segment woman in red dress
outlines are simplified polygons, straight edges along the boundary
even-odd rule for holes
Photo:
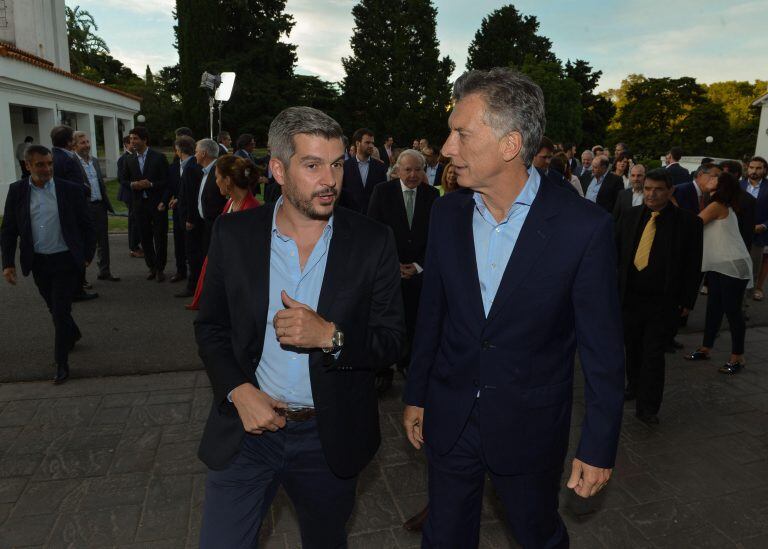
[[[218,159],[215,166],[216,183],[221,194],[230,197],[223,208],[222,215],[257,207],[261,204],[252,194],[251,189],[258,183],[259,175],[254,164],[250,161],[228,153]],[[206,256],[197,284],[192,304],[184,306],[189,310],[198,310],[200,298],[202,292],[207,264]]]

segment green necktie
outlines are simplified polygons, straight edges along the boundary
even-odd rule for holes
[[[412,189],[405,189],[405,204],[408,223],[410,228],[412,224],[414,213],[414,204],[415,200],[414,196],[416,191]]]

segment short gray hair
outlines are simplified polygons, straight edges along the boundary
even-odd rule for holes
[[[590,149],[585,149],[581,154],[582,158],[583,156],[583,155],[587,153],[594,159],[595,155]]]
[[[73,139],[75,142],[79,140],[82,137],[88,137],[88,135],[86,132],[82,131],[75,131],[73,134]]]
[[[200,140],[196,142],[196,147],[206,154],[206,156],[213,159],[218,158],[219,152],[219,146],[217,142],[212,139],[205,138]]]
[[[422,153],[414,149],[406,149],[401,152],[398,156],[395,165],[399,168],[401,165],[401,160],[406,157],[412,157],[418,160],[422,170],[426,168],[426,159]]]
[[[295,153],[294,136],[302,134],[323,137],[327,139],[338,139],[343,142],[344,135],[341,126],[331,117],[319,110],[304,106],[286,108],[276,116],[270,125],[268,133],[268,146],[273,157],[279,160],[287,167],[291,158]]]
[[[541,88],[526,75],[509,68],[494,68],[488,71],[473,70],[466,72],[455,81],[453,88],[454,100],[459,101],[464,97],[471,94],[480,94],[485,101],[484,122],[491,127],[499,138],[512,132],[520,133],[523,141],[521,156],[526,165],[530,165],[539,148],[546,124],[544,96]]]

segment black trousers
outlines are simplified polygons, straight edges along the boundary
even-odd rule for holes
[[[186,234],[185,223],[181,220],[178,212],[178,208],[172,210],[173,232],[174,250],[176,269],[176,273],[186,277],[187,274]]]
[[[418,275],[410,279],[401,279],[401,287],[403,299],[405,317],[406,333],[406,346],[404,355],[397,365],[399,369],[407,369],[410,362],[410,356],[416,329],[416,321],[422,285],[422,275]]]
[[[134,251],[140,247],[141,243],[141,236],[140,227],[136,217],[136,208],[134,208],[132,201],[127,202],[128,212],[128,236],[129,250]]]
[[[210,470],[207,475],[200,540],[200,549],[239,548],[257,548],[260,527],[281,484],[292,502],[298,517],[302,546],[306,549],[324,549],[343,548],[347,546],[346,524],[351,514],[355,500],[356,478],[343,479],[335,476],[328,466],[320,443],[316,419],[303,422],[288,422],[286,427],[276,432],[265,431],[262,435],[245,435],[239,454],[227,468],[219,471]]]
[[[440,455],[432,450],[427,439],[429,514],[423,530],[422,548],[461,549],[478,547],[485,474],[489,474],[496,492],[504,504],[506,521],[517,542],[527,549],[567,549],[569,545],[568,533],[558,511],[558,497],[563,469],[520,475],[498,475],[489,470],[485,462],[480,434],[480,397],[458,441],[448,454]]]
[[[145,257],[145,262],[150,271],[157,272],[164,271],[167,263],[168,219],[168,214],[166,210],[158,211],[156,203],[144,198],[141,202],[134,204],[141,234],[141,242]]]
[[[623,315],[627,384],[628,390],[636,394],[636,411],[641,414],[657,414],[662,403],[665,379],[665,348],[676,329],[679,317],[679,312],[677,306],[662,298],[656,299],[637,296],[630,296],[624,306]]]
[[[108,232],[108,215],[106,205],[103,201],[89,202],[89,209],[96,236],[97,252],[97,263],[100,275],[110,275],[110,254]]]
[[[187,279],[187,290],[193,294],[196,288],[198,279],[200,274],[205,256],[203,249],[204,227],[203,223],[199,223],[191,229],[185,231],[185,245],[186,253],[189,263],[189,271]]]
[[[704,347],[712,348],[724,315],[728,318],[731,334],[731,354],[740,355],[744,353],[744,346],[746,326],[741,305],[748,281],[709,271],[707,275],[708,285],[708,298],[705,319],[705,332],[703,342]]]
[[[80,335],[80,331],[71,315],[72,301],[74,295],[80,282],[81,269],[75,263],[69,251],[52,254],[35,254],[32,271],[34,281],[51,314],[55,330],[54,358],[56,363],[61,366],[68,365],[68,356],[71,345]]]

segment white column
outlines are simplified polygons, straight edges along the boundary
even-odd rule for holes
[[[768,157],[768,100],[762,104],[756,146],[755,155],[764,157],[764,158]]]
[[[88,135],[91,142],[91,156],[97,156],[97,142],[95,132],[95,117],[93,113],[76,113],[77,125],[77,130],[84,132]]]
[[[117,160],[122,152],[122,148],[118,138],[118,132],[117,117],[103,117],[104,144],[105,148],[104,158],[106,163],[106,177],[112,178],[117,176]]]
[[[17,144],[13,143],[10,115],[10,107],[8,99],[4,96],[0,96],[0,143],[4,143],[4,147],[0,147],[0,207],[4,207],[10,184],[17,180],[15,149]]]
[[[47,108],[37,107],[38,115],[38,121],[40,144],[50,148],[52,145],[50,134],[52,129],[59,124],[58,113],[52,108]]]

